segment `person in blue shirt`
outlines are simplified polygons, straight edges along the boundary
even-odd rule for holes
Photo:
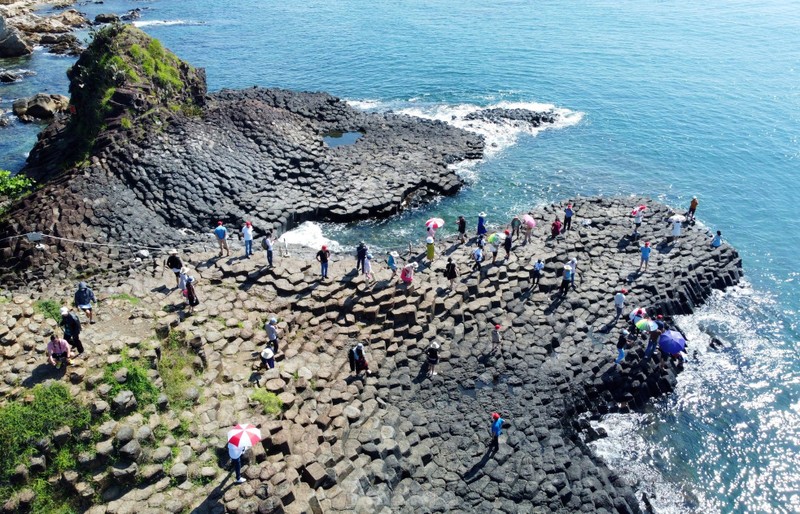
[[[572,218],[574,214],[574,212],[572,204],[568,204],[564,211],[565,215],[564,216],[564,231],[567,231],[571,229]]]
[[[478,236],[485,235],[488,231],[485,224],[486,213],[484,212],[480,212],[482,213],[479,213],[477,229],[477,234]]]
[[[646,272],[647,268],[652,248],[651,248],[649,240],[640,249],[641,255],[641,259],[639,269],[640,271],[642,268],[643,265]]]
[[[537,261],[534,265],[532,275],[531,289],[532,288],[538,285],[540,281],[544,267],[544,264],[541,259],[537,259]]]
[[[222,221],[218,221],[217,226],[214,230],[214,233],[220,248],[220,252],[219,256],[222,257],[223,255],[223,250],[227,251],[227,256],[231,256],[227,242],[227,238],[228,232],[224,226]]]
[[[563,268],[562,280],[559,291],[561,295],[566,295],[570,286],[572,285],[572,281],[573,273],[571,266],[565,265]]]
[[[498,412],[492,413],[491,438],[491,445],[490,447],[492,452],[495,452],[499,450],[499,437],[502,433],[502,429],[504,420]]]
[[[714,236],[710,245],[714,248],[716,248],[721,246],[723,241],[721,231],[717,231],[715,236]]]

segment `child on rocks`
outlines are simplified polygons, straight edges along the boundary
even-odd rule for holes
[[[492,353],[499,350],[500,353],[502,353],[502,346],[501,348],[502,336],[500,331],[502,325],[496,324],[491,332],[491,341],[492,345],[491,350]]]
[[[394,279],[397,274],[397,267],[398,269],[397,261],[398,257],[399,259],[399,254],[395,251],[391,251],[388,255],[387,262],[387,266],[392,270],[392,274],[391,279]]]

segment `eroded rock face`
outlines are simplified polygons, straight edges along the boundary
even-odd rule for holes
[[[0,16],[0,58],[18,57],[28,55],[32,52],[32,48],[28,44],[23,38],[19,31],[15,28],[8,26],[4,17]]]
[[[18,100],[13,103],[13,108],[14,114],[18,116],[20,120],[28,122],[36,120],[48,120],[53,118],[56,113],[65,111],[69,104],[69,98],[63,95],[40,93],[29,98],[23,98]]]

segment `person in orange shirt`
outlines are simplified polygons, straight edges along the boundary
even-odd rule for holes
[[[699,203],[696,196],[695,195],[691,201],[690,206],[688,213],[688,219],[693,220],[695,219],[695,212],[699,204]]]

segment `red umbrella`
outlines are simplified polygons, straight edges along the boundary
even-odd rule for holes
[[[427,228],[431,228],[438,229],[444,226],[445,222],[443,219],[439,218],[432,218],[427,221],[426,221],[425,225]]]
[[[240,449],[245,449],[251,447],[262,439],[260,430],[252,424],[237,424],[234,428],[227,433],[228,440],[228,444]]]
[[[633,209],[631,212],[631,216],[635,216],[643,212],[647,209],[647,205],[641,204]]]

